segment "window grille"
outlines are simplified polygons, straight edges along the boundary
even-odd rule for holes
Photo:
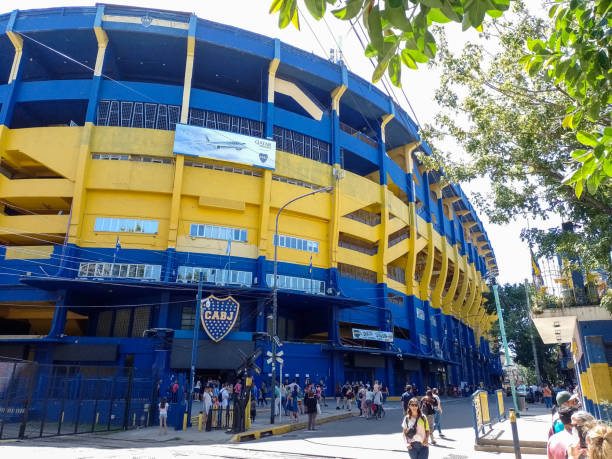
[[[224,227],[213,225],[195,224],[191,224],[190,229],[190,237],[199,237],[212,239],[229,240],[240,242],[247,242],[247,230],[238,228]]]
[[[280,247],[290,248],[293,249],[315,253],[318,253],[319,248],[319,244],[317,241],[313,241],[305,239],[282,235],[274,235],[274,244]]]
[[[277,149],[313,160],[327,164],[330,164],[330,144],[306,135],[284,128],[278,126],[274,126],[274,140],[276,141]]]
[[[277,287],[280,289],[284,289],[302,291],[313,294],[325,295],[325,282],[308,278],[282,275],[277,275]],[[266,283],[271,289],[274,285],[274,281],[273,274],[266,274]]]
[[[340,276],[361,281],[373,284],[377,284],[377,273],[374,271],[352,265],[342,263],[338,263],[338,269]]]
[[[124,127],[130,127],[132,115],[132,111],[133,103],[131,102],[121,102],[121,126]]]
[[[202,282],[221,284],[232,284],[248,286],[252,285],[252,273],[248,271],[229,270],[213,268],[204,268],[189,266],[179,266],[176,282],[184,283],[199,282],[200,272],[202,275]]]
[[[159,280],[161,276],[161,265],[136,264],[118,263],[106,263],[100,262],[98,263],[80,263],[79,268],[78,277],[122,278],[129,278],[151,280]]]

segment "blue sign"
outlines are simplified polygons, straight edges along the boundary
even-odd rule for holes
[[[211,339],[216,342],[221,341],[230,331],[233,327],[238,317],[239,309],[239,303],[230,296],[221,299],[211,295],[207,298],[202,300],[201,307],[201,320],[203,328]]]

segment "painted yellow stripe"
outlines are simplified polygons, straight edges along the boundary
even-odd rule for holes
[[[295,84],[279,78],[275,78],[275,83],[274,87],[275,91],[293,98],[314,120],[320,121],[324,112]]]

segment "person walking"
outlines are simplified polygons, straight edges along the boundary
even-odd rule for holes
[[[389,390],[387,385],[384,385],[381,390],[382,395],[383,399],[383,404],[385,404],[388,396],[389,396]]]
[[[274,407],[271,407],[271,409],[274,409],[274,415],[276,416],[280,416],[281,412],[281,393],[278,384],[275,384],[273,388],[274,392],[275,400]]]
[[[437,409],[435,409],[434,422],[434,426],[432,430],[438,430],[440,437],[444,437],[441,430],[441,415],[443,411],[441,404],[441,400],[439,395],[439,391],[436,387],[432,390],[434,399],[437,401]]]
[[[545,384],[542,390],[544,402],[545,402],[545,407],[549,409],[553,408],[552,407],[552,392],[550,388],[547,384]]]
[[[427,419],[420,410],[418,400],[416,397],[409,400],[408,405],[408,410],[403,418],[402,425],[403,435],[406,442],[410,459],[427,459],[429,454],[428,440],[429,432],[429,425]]]
[[[352,407],[352,403],[353,393],[352,386],[347,382],[346,386],[345,399],[345,406],[348,411],[351,411]]]
[[[208,416],[211,412],[212,404],[211,389],[208,387],[206,387],[202,395],[203,415],[203,421],[204,425],[206,425]]]
[[[327,387],[325,384],[324,379],[320,379],[319,386],[320,384],[321,390],[321,397],[323,404],[323,406],[327,407],[326,396]]]
[[[291,413],[295,422],[299,422],[298,403],[298,388],[297,384],[293,384],[293,389],[290,396],[291,398]],[[288,403],[289,405],[289,400]]]
[[[317,400],[315,396],[313,391],[308,391],[305,396],[304,401],[305,406],[308,417],[308,426],[307,431],[314,431],[316,422],[317,410]]]
[[[166,398],[164,396],[158,406],[159,414],[159,419],[160,423],[159,428],[159,434],[161,434],[163,428],[165,434],[167,434],[167,423],[168,407],[168,403]]]
[[[433,427],[435,423],[435,409],[437,405],[437,401],[435,399],[431,390],[427,390],[426,395],[421,401],[421,408],[422,412],[426,417],[430,428],[429,433],[431,441],[431,444],[435,445],[436,444],[433,433]]]
[[[337,383],[336,384],[335,392],[336,404],[336,410],[340,410],[340,402],[343,396],[342,390],[343,390],[339,382]]]
[[[403,411],[405,414],[408,410],[408,403],[409,401],[412,397],[412,389],[410,385],[406,385],[404,393],[401,395],[401,399]]]

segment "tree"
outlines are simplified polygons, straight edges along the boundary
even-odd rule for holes
[[[420,156],[433,169],[443,167],[451,181],[462,182],[485,177],[492,184],[489,192],[477,193],[474,200],[493,223],[503,224],[512,221],[518,215],[546,218],[553,213],[561,214],[565,220],[573,223],[574,231],[523,231],[523,237],[538,245],[540,256],[559,254],[582,261],[586,270],[601,269],[610,273],[610,248],[612,244],[612,184],[603,180],[593,194],[576,195],[572,186],[562,182],[568,168],[570,152],[582,147],[574,133],[562,127],[568,101],[566,92],[539,71],[530,77],[519,63],[529,40],[545,38],[547,21],[531,16],[517,2],[517,13],[497,22],[490,32],[484,34],[485,39],[495,39],[499,44],[498,53],[490,54],[482,44],[468,43],[459,55],[455,56],[449,51],[442,33],[440,50],[435,61],[442,74],[440,86],[435,97],[441,109],[433,124],[425,127],[422,133],[434,151],[434,157]],[[434,148],[449,137],[466,151],[467,157]],[[585,129],[592,129],[595,123],[584,117],[581,122]]]
[[[499,287],[498,291],[502,310],[508,345],[516,363],[527,368],[531,371],[535,371],[535,365],[531,343],[531,333],[534,337],[542,378],[547,381],[556,381],[558,377],[557,357],[558,353],[558,345],[544,345],[530,317],[526,301],[525,286],[521,284],[515,285],[507,284]],[[488,313],[495,313],[496,310],[492,291],[484,295],[488,300],[486,306]],[[497,322],[493,324],[492,334],[500,336],[499,326]]]
[[[464,31],[472,27],[480,31],[486,14],[491,17],[499,17],[509,8],[510,0],[345,0],[331,13],[338,19],[348,21],[361,19],[368,34],[369,43],[365,51],[366,56],[377,59],[377,65],[372,76],[372,81],[377,82],[387,72],[394,86],[401,86],[401,72],[402,64],[415,70],[418,63],[425,63],[434,57],[437,51],[436,40],[429,29],[433,22],[441,23],[460,22]],[[273,0],[270,9],[270,13],[279,13],[279,27],[283,28],[292,23],[299,30],[298,0]],[[307,10],[318,21],[325,15],[328,5],[336,5],[337,0],[304,0]]]
[[[543,40],[538,37],[526,40],[530,53],[520,59],[530,76],[535,77],[539,72],[567,96],[566,113],[561,126],[574,130],[581,147],[574,150],[571,155],[578,167],[564,182],[574,184],[576,195],[580,196],[585,186],[592,195],[603,181],[608,181],[612,175],[612,128],[609,123],[612,110],[612,72],[610,62],[612,51],[612,2],[608,0],[559,0],[551,7],[549,15],[552,20],[551,30]],[[582,119],[587,119],[589,123],[583,123]]]
[[[529,76],[536,78],[540,73],[567,97],[560,102],[565,106],[564,118],[558,121],[565,128],[574,130],[578,147],[571,150],[572,166],[559,178],[563,183],[575,186],[575,193],[580,198],[585,187],[593,195],[602,182],[609,182],[612,172],[612,128],[610,124],[612,101],[612,72],[610,60],[612,51],[612,0],[556,0],[549,13],[551,20],[545,33],[540,32],[525,42],[522,55],[516,57],[518,62],[524,64]],[[357,20],[361,17],[368,34],[369,42],[365,51],[366,56],[378,60],[371,81],[376,82],[387,72],[392,83],[400,88],[402,64],[413,69],[435,57],[439,46],[430,29],[433,23],[460,22],[464,31],[472,27],[482,32],[486,15],[494,20],[487,27],[496,28],[495,18],[499,18],[510,7],[510,0],[344,0],[337,9],[332,10],[333,15],[342,20]],[[273,0],[270,12],[279,14],[279,27],[283,28],[292,22],[299,30],[298,0]],[[318,20],[324,16],[328,5],[336,5],[337,0],[303,0],[309,13]],[[521,10],[522,0],[512,2]],[[531,54],[524,55],[527,48]]]

